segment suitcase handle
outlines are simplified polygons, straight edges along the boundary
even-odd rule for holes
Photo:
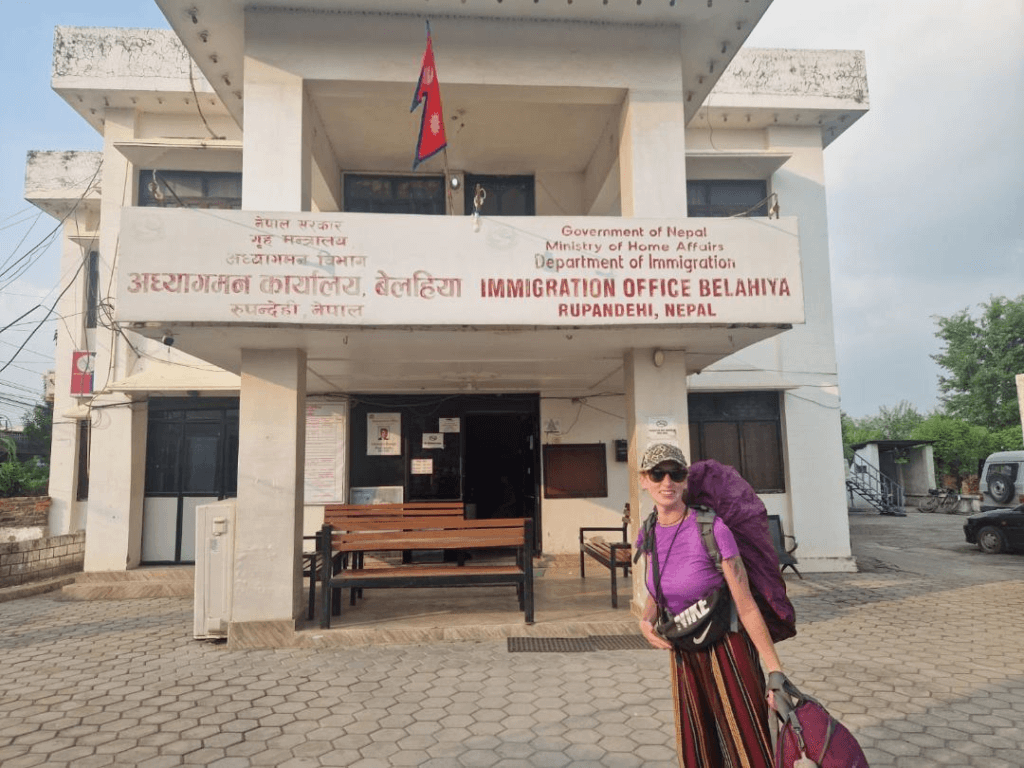
[[[821,706],[817,700],[803,693],[781,672],[771,672],[768,677],[767,688],[774,693],[774,701],[777,715],[783,723],[789,723],[797,740],[798,747],[802,757],[794,764],[794,768],[798,768],[803,760],[805,765],[817,766],[819,764],[813,761],[808,755],[802,727],[796,714],[797,707],[806,702],[812,702]],[[834,733],[835,721],[831,717],[820,754],[817,759],[821,760],[825,753]]]

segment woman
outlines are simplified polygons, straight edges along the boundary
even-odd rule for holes
[[[654,501],[658,521],[654,529],[661,590],[670,613],[677,614],[704,596],[710,589],[721,584],[724,576],[742,626],[737,632],[729,632],[709,649],[691,652],[673,651],[672,671],[677,727],[677,743],[680,765],[686,768],[715,768],[726,765],[768,768],[772,765],[768,701],[760,661],[770,672],[783,670],[766,625],[752,595],[743,563],[732,533],[719,517],[712,528],[722,557],[722,574],[718,572],[702,541],[695,512],[686,505],[688,465],[679,447],[657,443],[648,448],[640,460],[641,484]],[[673,650],[673,646],[655,632],[658,591],[649,562],[647,575],[648,597],[640,622],[641,632],[654,648]]]

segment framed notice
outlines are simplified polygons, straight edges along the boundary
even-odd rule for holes
[[[344,502],[346,495],[345,488],[347,480],[344,469],[347,441],[347,404],[337,402],[317,402],[307,400],[306,411],[305,467],[304,474],[304,501],[308,504]]]
[[[401,413],[367,413],[367,456],[396,456],[401,455]]]
[[[554,499],[577,498],[604,498],[608,496],[606,452],[604,443],[592,444],[551,444],[543,446],[544,497]]]

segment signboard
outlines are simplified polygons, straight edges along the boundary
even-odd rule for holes
[[[357,214],[279,213],[137,207],[123,210],[117,304],[119,321],[342,326],[586,326],[801,323],[804,317],[796,219],[637,219],[598,217],[485,217],[476,228],[471,217]]]
[[[401,413],[367,413],[367,456],[396,456],[401,455]]]
[[[93,393],[94,379],[95,353],[87,351],[73,351],[72,356],[72,364],[70,394],[74,396],[80,396],[89,395]]]
[[[307,504],[339,502],[344,503],[346,482],[345,467],[347,420],[347,404],[306,401],[306,439],[305,443],[304,500]]]

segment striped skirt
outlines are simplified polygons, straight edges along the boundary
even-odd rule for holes
[[[756,649],[744,632],[731,633],[709,650],[691,653],[676,651],[671,654],[677,733],[677,751],[681,768],[771,768],[773,762],[765,681]]]

